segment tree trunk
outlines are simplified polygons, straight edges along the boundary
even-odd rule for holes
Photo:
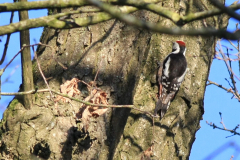
[[[196,131],[200,128],[200,121],[204,112],[203,101],[206,83],[214,51],[215,37],[206,38],[198,36],[193,37],[179,36],[171,36],[163,34],[153,33],[149,31],[132,27],[116,20],[111,20],[100,24],[68,30],[57,30],[45,28],[41,40],[42,44],[47,44],[53,47],[55,51],[48,47],[40,46],[38,50],[38,56],[43,72],[48,80],[50,87],[55,90],[59,90],[61,84],[76,77],[86,82],[93,81],[98,69],[97,85],[108,94],[109,104],[133,104],[138,108],[146,111],[153,112],[155,105],[158,88],[156,81],[157,62],[162,61],[171,50],[172,45],[171,41],[182,40],[186,42],[187,48],[186,56],[188,64],[188,71],[180,90],[162,120],[155,119],[155,133],[153,134],[152,118],[147,115],[134,110],[123,108],[109,108],[106,114],[97,118],[91,118],[87,132],[83,131],[83,124],[76,120],[76,115],[79,111],[81,104],[77,102],[65,103],[60,102],[56,108],[48,93],[41,93],[35,94],[35,103],[31,110],[25,110],[20,98],[15,98],[4,113],[0,133],[2,140],[0,147],[0,158],[33,159],[39,157],[46,159],[127,159],[188,159],[195,136]],[[167,27],[175,26],[172,22],[155,14],[145,11],[139,11],[133,14],[142,19],[160,23]],[[187,2],[170,0],[158,4],[185,15]],[[187,29],[196,26],[203,28],[207,26],[213,26],[220,21],[216,18],[211,17],[203,21],[196,21],[182,27]],[[35,84],[40,88],[47,88],[37,68],[36,61],[33,66]],[[76,98],[82,99],[87,92],[85,84],[79,83],[79,88],[82,94]],[[203,4],[194,4],[193,12],[204,9]],[[65,65],[68,69],[64,70],[57,62],[58,61]],[[86,13],[72,16],[87,16],[95,13]],[[205,0],[205,5],[211,8]]]

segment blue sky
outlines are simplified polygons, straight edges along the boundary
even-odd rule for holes
[[[231,135],[231,133],[212,128],[206,124],[206,121],[215,123],[216,125],[221,126],[219,112],[222,112],[222,115],[224,123],[228,129],[232,129],[238,124],[240,124],[240,117],[239,115],[240,111],[239,102],[235,99],[231,99],[232,95],[221,89],[215,86],[211,85],[207,86],[205,96],[204,102],[205,112],[203,116],[203,120],[201,122],[201,126],[200,130],[196,133],[196,139],[193,145],[190,157],[190,160],[203,160],[207,159],[218,160],[228,160],[232,155],[236,156],[232,159],[235,160],[240,159],[240,155],[237,154],[240,153],[240,136],[234,136],[227,138],[226,137]],[[1,80],[3,82],[10,76],[7,82],[1,85],[2,92],[17,92],[20,84],[21,84],[21,75],[20,56],[18,56],[6,70],[2,76]],[[228,72],[226,67],[223,61],[219,60],[214,60],[212,64],[210,73],[209,80],[219,83],[228,88],[229,86],[225,78],[229,78]],[[6,58],[4,63],[0,67],[3,68],[10,59],[18,52],[20,48],[19,43],[19,33],[12,34]],[[39,41],[43,28],[39,28],[35,29],[30,29],[30,39],[32,44]],[[2,118],[2,114],[9,102],[14,96],[2,96],[0,103],[0,118]],[[47,14],[47,10],[38,10],[34,11],[30,11],[29,14],[30,18],[34,18],[46,15]],[[9,22],[10,13],[0,13],[0,26],[8,24]],[[235,31],[237,21],[231,18],[228,30]],[[0,43],[0,59],[3,52],[6,36],[0,37],[1,41]],[[233,62],[233,69],[236,75],[240,77],[240,74],[238,66],[238,62]],[[18,22],[18,15],[16,11],[14,17],[14,22]],[[226,41],[222,41],[222,45],[229,46],[229,43]],[[233,0],[227,0],[227,5],[233,3]],[[2,0],[1,3],[8,2],[13,2],[8,0]],[[236,79],[238,88],[240,89],[239,81]],[[213,158],[206,158],[214,154]],[[232,53],[236,53],[235,49]],[[14,72],[12,76],[10,72]]]
[[[197,133],[195,142],[194,142],[190,156],[190,160],[201,160],[205,159],[222,160],[229,160],[233,154],[234,156],[233,160],[240,159],[240,141],[239,136],[234,136],[227,138],[226,137],[233,135],[228,132],[216,129],[212,129],[209,125],[206,124],[206,121],[215,123],[217,126],[222,127],[219,112],[222,112],[223,121],[227,129],[232,129],[236,127],[236,125],[240,124],[240,115],[239,117],[240,109],[240,103],[235,99],[231,99],[233,95],[213,85],[209,85],[206,89],[204,101],[204,108],[205,112],[203,116],[203,120],[201,122],[201,128]],[[227,81],[225,79],[226,77],[229,81],[229,74],[224,61],[215,59],[212,64],[209,77],[209,80],[213,81],[226,87],[226,88],[230,88]],[[230,31],[234,31],[236,28],[236,23],[240,23],[234,19],[230,19],[228,29]],[[232,63],[234,73],[240,78],[240,73],[237,61]],[[225,40],[221,41],[222,45],[228,46],[233,49],[235,49]],[[226,5],[230,5],[234,0],[227,0]],[[239,80],[235,80],[237,81],[237,88],[240,90]],[[229,53],[236,54],[238,51],[234,50]],[[236,41],[233,41],[235,44],[236,46]],[[213,158],[208,157],[212,155]],[[240,129],[237,130],[240,132]],[[214,153],[214,157],[212,154]]]

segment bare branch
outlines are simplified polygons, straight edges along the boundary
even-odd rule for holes
[[[212,28],[208,28],[197,30],[193,29],[185,30],[178,28],[168,28],[149,22],[142,21],[132,16],[126,15],[126,13],[130,13],[135,11],[138,9],[134,7],[128,7],[126,6],[117,8],[112,5],[98,1],[94,0],[88,0],[93,4],[104,10],[104,11],[108,13],[98,13],[92,16],[81,18],[70,19],[60,20],[58,18],[72,14],[81,13],[81,11],[72,11],[35,19],[32,19],[0,27],[0,35],[2,35],[27,29],[39,27],[46,27],[46,26],[54,28],[66,29],[73,28],[90,25],[106,21],[111,19],[115,17],[128,24],[132,25],[136,27],[144,28],[152,31],[174,35],[187,35],[194,36],[198,35],[205,36],[217,36],[222,38],[231,39],[239,39],[240,35],[240,31],[233,33],[226,31],[222,29],[218,30]],[[180,16],[174,12],[166,11],[168,10],[160,7],[154,4],[146,4],[145,8],[157,13],[168,18],[174,22],[178,24],[179,23],[184,24],[195,20],[200,19],[217,14],[221,14],[220,10],[207,11],[196,13],[191,13],[186,16]],[[130,0],[125,2],[130,4],[129,5],[135,5]],[[233,5],[232,8],[240,8],[240,5]],[[134,6],[140,5],[138,7],[145,6],[141,3]],[[157,2],[157,0],[153,0],[149,2]],[[86,2],[80,4],[84,5],[88,2]],[[114,0],[110,2],[116,2]],[[119,12],[120,9],[123,12]],[[112,16],[108,15],[111,14]],[[62,0],[64,2],[66,1]]]
[[[128,108],[136,110],[143,113],[147,114],[153,118],[157,117],[155,116],[150,112],[146,111],[144,111],[142,110],[137,108],[133,105],[108,105],[98,104],[94,104],[89,102],[83,101],[79,99],[71,97],[65,94],[63,94],[53,90],[50,90],[54,93],[70,99],[87,105],[92,106],[104,107],[113,108]],[[24,92],[18,92],[6,93],[4,92],[0,93],[2,96],[19,95],[23,95],[39,93],[44,92],[49,92],[49,89],[42,89],[38,90],[32,90]]]
[[[126,13],[121,12],[113,6],[106,3],[103,3],[99,1],[95,0],[88,0],[88,2],[98,7],[104,11],[108,13],[112,16],[130,25],[137,27],[146,29],[160,33],[163,33],[173,35],[187,35],[194,36],[198,35],[205,36],[215,36],[222,37],[228,39],[238,39],[240,36],[240,31],[238,31],[234,33],[232,33],[222,29],[217,30],[212,28],[206,28],[198,30],[192,29],[186,30],[178,28],[168,28],[164,27],[159,24],[155,24],[150,22],[144,21],[134,17],[126,14]]]
[[[5,83],[9,82],[9,80],[19,67],[21,65],[18,65],[14,67],[14,68],[7,77],[1,84],[3,85]]]
[[[235,97],[236,98],[240,101],[240,97],[238,95],[240,94],[236,95],[232,88],[228,89],[217,83],[209,80],[207,81],[209,82],[208,85],[212,84],[218,86],[218,87],[223,89],[228,92],[232,93]]]
[[[234,78],[235,77],[239,80],[240,80],[235,74],[232,69],[231,66],[230,67],[223,52],[222,47],[220,42],[219,40],[218,44],[219,42],[220,52],[227,67],[229,72],[231,81],[232,81],[233,89],[235,93],[234,95],[240,100],[240,94],[239,96],[238,92],[236,85],[236,82]]]
[[[22,52],[23,49],[24,51],[24,48],[28,47],[32,47],[38,45],[47,46],[45,47],[50,47],[52,50],[52,54],[53,58],[59,65],[63,67],[63,69],[67,69],[67,67],[66,67],[61,63],[54,57],[54,51],[53,47],[45,44],[39,43],[35,43],[37,44],[27,45],[23,46],[18,52],[15,56],[14,54],[14,56],[4,68],[2,69],[4,73],[5,70],[11,63],[18,55],[18,54]],[[1,77],[1,73],[0,75]]]
[[[46,1],[41,1],[25,2],[7,3],[0,4],[0,12],[18,11],[27,10],[37,9],[52,8],[60,8],[75,7],[79,7],[87,4],[85,0],[53,0],[50,0]]]
[[[190,22],[198,20],[203,19],[217,15],[219,15],[225,12],[220,9],[215,9],[199,12],[196,13],[188,12],[189,13],[185,16],[179,15],[178,13],[171,11],[167,8],[159,6],[158,4],[150,3],[145,3],[141,1],[139,2],[129,0],[122,2],[117,2],[113,4],[118,4],[132,6],[140,9],[144,9],[152,12],[169,19],[170,20],[176,24],[181,25],[183,25]],[[228,9],[235,10],[236,10],[240,8],[240,4],[234,4],[226,8]],[[203,5],[205,6],[204,3]]]
[[[221,120],[221,122],[220,122],[223,126],[223,128],[221,127],[216,126],[215,124],[211,122],[210,124],[207,120],[206,122],[207,124],[213,127],[213,129],[217,128],[218,129],[228,131],[234,134],[230,136],[239,135],[240,137],[240,133],[236,131],[239,127],[240,125],[235,125],[237,126],[233,129],[227,129],[224,124],[223,121],[222,117],[222,113],[220,111],[219,113]],[[225,138],[231,137],[229,136]]]
[[[94,16],[90,16],[81,18],[69,19],[59,20],[58,18],[74,14],[81,13],[83,12],[78,10],[76,11],[71,11],[63,13],[56,14],[54,15],[42,17],[39,18],[26,20],[0,27],[0,35],[2,35],[15,32],[32,28],[43,27],[47,27],[63,29],[74,28],[95,24],[109,20],[113,18],[109,14],[101,12],[100,13],[96,13]],[[130,7],[124,7],[124,9],[126,13],[130,13],[136,11],[136,8]]]
[[[0,65],[4,62],[8,47],[8,46],[10,39],[11,33],[10,33],[6,35],[8,36],[7,37],[6,42],[4,48],[3,54],[0,62]],[[10,24],[11,24],[13,20],[14,12],[12,12],[11,15],[10,20]]]
[[[173,21],[174,23],[179,24],[181,23],[184,24],[197,20],[210,17],[224,13],[226,12],[221,9],[216,9],[194,13],[190,12],[185,16],[182,16],[175,12],[171,11],[167,8],[162,7],[156,4],[153,4],[158,2],[161,0],[148,0],[148,4],[142,1],[137,2],[132,0],[121,1],[113,0],[103,0],[103,2],[106,1],[113,4],[120,5],[125,5],[132,6],[136,7],[140,9],[145,9],[151,11],[169,19]],[[88,5],[90,4],[84,0],[64,0],[58,1],[54,0],[50,0],[48,1],[42,1],[24,2],[10,3],[6,3],[0,4],[0,12],[18,11],[21,10],[44,9],[47,8],[61,8],[74,7],[78,7]],[[228,10],[236,10],[240,8],[240,4],[234,4],[228,7],[224,7]]]
[[[34,56],[36,60],[37,65],[40,73],[48,89],[49,89],[50,97],[52,100],[53,101],[55,101],[51,98],[53,98],[53,95],[47,81],[44,75],[39,62],[38,59],[38,57],[34,49],[34,46],[32,46],[34,54]]]
[[[225,5],[221,3],[217,0],[210,0],[212,4],[213,4],[222,11],[226,13],[230,16],[239,20],[240,20],[240,15],[234,12],[235,11],[230,8],[223,6]]]
[[[223,121],[222,114],[220,111],[219,113],[221,120],[221,122],[220,122],[222,125],[224,129],[226,129],[225,125]]]

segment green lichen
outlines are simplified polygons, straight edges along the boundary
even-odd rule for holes
[[[6,113],[11,113],[12,117],[13,116],[15,115],[17,111],[15,109],[16,104],[20,103],[19,102],[18,99],[13,99],[11,103],[9,105],[6,111]],[[5,113],[4,116],[5,118]]]

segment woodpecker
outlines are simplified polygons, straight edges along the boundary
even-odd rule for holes
[[[181,84],[184,79],[187,69],[187,62],[185,57],[186,47],[185,43],[182,41],[175,41],[177,42],[173,42],[172,51],[164,60],[161,67],[160,67],[158,72],[159,92],[159,98],[156,104],[155,111],[154,109],[154,113],[155,117],[159,111],[162,119],[164,115],[168,109],[170,105],[171,100],[172,100],[179,89]]]

